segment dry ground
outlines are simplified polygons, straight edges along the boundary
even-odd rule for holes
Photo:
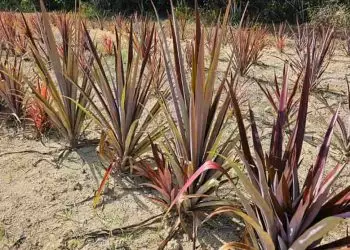
[[[164,224],[158,223],[145,230],[124,233],[117,237],[110,237],[93,240],[76,239],[66,240],[70,237],[101,229],[112,229],[138,223],[150,217],[161,213],[161,209],[152,203],[147,197],[145,190],[135,185],[140,180],[131,180],[130,177],[120,176],[109,183],[103,206],[93,209],[91,200],[103,175],[104,169],[96,153],[95,146],[84,147],[62,157],[61,162],[57,162],[62,141],[54,138],[45,139],[45,146],[39,141],[28,139],[26,133],[8,128],[3,125],[0,134],[0,249],[155,249],[164,238],[168,230]],[[255,112],[263,135],[269,135],[270,125],[273,120],[273,113],[265,98],[252,78],[272,83],[274,73],[281,76],[284,56],[279,54],[273,47],[266,49],[259,63],[250,71],[246,87],[246,94]],[[345,108],[346,98],[344,94],[346,90],[345,75],[349,73],[350,58],[345,56],[339,45],[334,57],[324,76],[321,88],[325,89],[329,85],[329,91],[321,90],[319,94],[323,94],[333,103],[341,102]],[[237,240],[241,227],[237,224],[230,224],[221,219],[206,224],[201,230],[199,239],[200,249],[217,249],[223,241]],[[308,139],[314,141],[325,132],[327,126],[321,117],[325,117],[328,122],[331,116],[314,95],[310,103],[310,112],[307,129],[309,133]],[[306,170],[315,159],[317,148],[306,143],[304,149],[304,167],[300,169],[301,175],[305,176]],[[167,249],[191,249],[192,246],[186,236],[180,235],[169,243]],[[350,181],[349,168],[346,168],[337,184],[339,188]],[[332,156],[328,162],[329,170],[340,157],[337,151],[332,151]],[[345,234],[345,224],[331,235],[328,239]],[[98,138],[95,130],[91,128],[87,135],[92,138]],[[224,70],[227,62],[223,59],[220,69]],[[293,54],[293,50],[290,45],[286,53]],[[19,153],[30,149],[32,152]]]

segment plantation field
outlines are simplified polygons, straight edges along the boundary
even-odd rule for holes
[[[0,249],[248,249],[271,250],[336,249],[350,246],[350,238],[347,234],[350,214],[350,170],[348,164],[350,153],[350,86],[347,78],[350,73],[350,38],[336,27],[312,26],[302,24],[290,27],[282,22],[271,30],[243,18],[239,26],[229,25],[230,10],[229,6],[217,25],[205,26],[201,24],[199,13],[195,11],[196,20],[192,23],[173,12],[169,20],[150,20],[136,16],[126,18],[118,15],[111,21],[92,22],[74,14],[47,13],[42,3],[42,14],[0,13]]]
[[[0,145],[2,145],[0,166],[1,176],[0,203],[1,225],[1,250],[17,245],[21,249],[81,249],[113,249],[113,245],[120,249],[156,249],[158,245],[166,236],[168,228],[160,223],[144,230],[124,233],[116,237],[108,237],[96,240],[77,239],[65,240],[70,237],[102,229],[112,229],[134,224],[153,216],[160,214],[162,210],[145,197],[145,190],[133,183],[133,179],[117,177],[109,184],[104,205],[94,210],[92,206],[92,198],[103,176],[104,170],[96,151],[96,146],[89,146],[70,153],[57,164],[56,160],[59,156],[62,141],[57,139],[46,139],[45,146],[39,141],[29,139],[25,132],[15,131],[2,125]],[[247,89],[246,94],[256,114],[259,125],[262,126],[262,133],[269,133],[270,124],[273,120],[273,113],[266,99],[255,82],[250,78],[255,77],[271,85],[275,71],[279,78],[283,68],[283,61],[279,59],[280,53],[271,45],[265,49],[259,64],[253,67],[247,78]],[[344,76],[350,73],[349,68],[350,58],[345,56],[340,40],[330,64],[323,77],[322,88],[326,89],[329,84],[329,90],[322,90],[322,94],[326,95],[332,103],[346,103],[346,85]],[[221,246],[221,241],[230,241],[241,236],[241,225],[225,223],[225,219],[213,221],[201,228],[199,235],[199,243],[202,249],[216,249]],[[316,98],[312,98],[307,129],[312,137],[322,136],[331,115]],[[169,243],[167,249],[191,249],[192,244],[185,235],[180,235]],[[306,143],[303,155],[306,166],[312,164],[317,148]],[[335,187],[345,186],[350,180],[350,169],[346,168]],[[345,224],[332,232],[330,238],[345,235]],[[99,138],[93,127],[89,128],[86,135],[91,138]],[[287,53],[293,54],[293,41],[289,39]],[[339,160],[339,151],[333,149],[330,154]],[[336,159],[328,158],[329,168],[336,164]],[[220,68],[223,72],[227,62],[221,61]],[[304,168],[301,175],[305,177],[306,172]],[[137,184],[141,181],[136,179]]]

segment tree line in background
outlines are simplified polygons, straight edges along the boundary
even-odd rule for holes
[[[304,21],[310,21],[314,17],[324,19],[334,19],[334,16],[345,15],[347,18],[350,8],[350,0],[250,0],[248,8],[248,14],[256,19],[260,22],[268,23],[286,21],[293,23],[297,20]],[[70,11],[74,10],[76,2],[80,2],[80,6],[84,12],[88,17],[105,16],[112,16],[117,13],[128,15],[137,12],[142,14],[153,15],[153,8],[150,0],[84,0],[80,1],[76,0],[51,0],[46,2],[46,7],[51,11]],[[39,9],[38,0],[8,0],[6,1],[0,1],[0,10],[5,10],[31,12]],[[215,17],[226,7],[227,0],[198,0],[199,8],[210,18]],[[164,17],[168,14],[170,7],[170,0],[152,0],[159,11]],[[181,10],[185,10],[194,8],[194,0],[173,0],[174,4]],[[235,20],[239,20],[241,12],[249,0],[236,0],[234,6]]]

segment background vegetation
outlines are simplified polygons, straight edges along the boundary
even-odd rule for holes
[[[287,21],[294,23],[297,18],[302,21],[315,21],[324,20],[344,24],[348,20],[350,5],[350,0],[293,0],[289,1],[281,0],[250,0],[248,11],[249,15],[265,23]],[[92,17],[98,15],[111,16],[117,13],[121,13],[127,15],[136,12],[153,15],[151,0],[82,0],[81,4],[87,16]],[[29,12],[38,9],[38,0],[10,0],[6,1],[0,1],[0,10],[15,10]],[[210,20],[226,7],[227,0],[200,0],[198,5]],[[46,2],[46,7],[51,11],[70,11],[74,9],[75,4],[75,0],[51,0]],[[168,0],[153,0],[154,3],[161,14],[165,17],[169,12],[170,5]],[[234,7],[236,16],[233,20],[238,20],[243,8],[248,0],[236,0]],[[194,7],[194,0],[179,0],[174,4],[181,9]]]

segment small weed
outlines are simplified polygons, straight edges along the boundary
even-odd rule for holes
[[[67,248],[70,250],[81,249],[82,245],[83,245],[81,241],[77,239],[74,239],[70,240],[67,244]]]

